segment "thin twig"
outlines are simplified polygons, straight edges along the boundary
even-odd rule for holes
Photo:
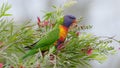
[[[119,43],[120,43],[120,41],[114,38],[115,36],[110,37],[108,36],[100,36],[97,38],[107,38],[115,41]]]

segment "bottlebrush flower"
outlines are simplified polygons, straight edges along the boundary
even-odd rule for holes
[[[37,17],[38,23],[42,22],[41,21],[39,17]]]
[[[0,68],[3,68],[4,65],[2,64],[4,63],[0,63]]]
[[[87,50],[87,55],[91,55],[93,50],[93,48],[92,50],[91,48]]]
[[[48,19],[47,21],[46,19],[43,23],[43,26],[47,26],[49,23]]]
[[[41,21],[39,17],[37,17],[37,23],[39,27],[42,26],[40,25]]]
[[[21,64],[20,68],[24,68]]]
[[[40,28],[40,26],[43,27],[48,25],[50,23],[48,22],[50,21],[46,20],[41,23],[41,21],[39,17],[37,17],[37,24]]]
[[[79,36],[80,32],[76,32],[76,35]]]
[[[57,48],[59,50],[61,50],[62,49],[66,47],[62,44],[60,44]]]
[[[49,21],[45,20],[47,21],[45,21],[41,23],[40,24],[41,27],[44,27],[48,25],[49,23]]]

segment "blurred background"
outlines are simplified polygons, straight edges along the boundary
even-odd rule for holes
[[[74,15],[79,18],[81,15],[83,18],[83,19],[82,23],[89,24],[93,25],[93,28],[89,31],[92,33],[99,36],[115,36],[116,39],[120,39],[120,30],[119,32],[120,26],[120,0],[77,0],[78,3],[71,7],[67,9],[65,9],[65,14],[70,14]],[[21,23],[26,20],[29,19],[27,20],[31,19],[32,21],[36,21],[36,18],[37,16],[42,17],[44,15],[43,11],[48,11],[52,10],[51,7],[53,4],[56,5],[61,5],[67,0],[7,0],[0,0],[0,5],[7,2],[12,5],[12,7],[8,13],[14,14],[12,16],[16,22]],[[118,43],[112,43],[115,45],[117,52],[118,53],[114,55],[110,55],[106,61],[104,63],[100,64],[99,62],[95,61],[93,61],[91,62],[92,68],[120,68],[120,52],[119,47],[120,47]]]

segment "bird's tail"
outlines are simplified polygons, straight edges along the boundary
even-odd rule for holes
[[[30,50],[27,54],[22,57],[22,59],[24,59],[28,57],[29,56],[36,54],[38,51],[38,49],[32,49],[34,50]]]

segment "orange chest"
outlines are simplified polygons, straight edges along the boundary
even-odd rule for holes
[[[68,30],[69,29],[64,26],[60,25],[59,27],[60,29],[60,33],[59,34],[60,38],[58,38],[62,41],[64,41],[66,39],[68,31]]]

